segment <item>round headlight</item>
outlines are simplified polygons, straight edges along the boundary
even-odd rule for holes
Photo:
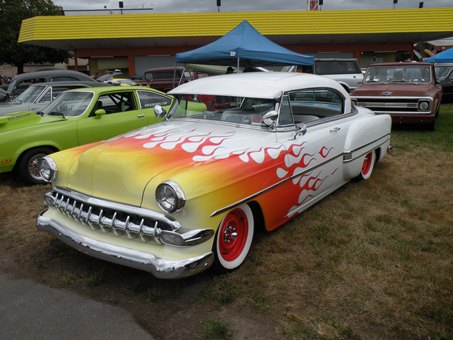
[[[418,106],[419,110],[424,111],[428,110],[429,106],[429,102],[425,101],[420,101],[422,102],[419,102]]]
[[[53,159],[48,156],[44,156],[40,161],[39,166],[39,172],[44,181],[48,182],[52,182],[56,177],[57,172],[57,168],[56,164]]]
[[[179,210],[184,207],[185,203],[185,197],[184,193],[178,184],[172,181],[165,181],[158,186],[155,193],[157,203],[161,209],[167,212],[172,213]]]

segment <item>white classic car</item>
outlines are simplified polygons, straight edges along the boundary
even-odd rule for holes
[[[365,108],[351,106],[350,96],[338,82],[327,78],[308,74],[267,72],[224,75],[200,79],[182,85],[169,92],[178,99],[168,112],[157,106],[153,110],[167,118],[165,122],[139,129],[112,139],[59,152],[46,157],[41,162],[41,175],[54,186],[44,197],[49,208],[37,218],[37,230],[48,231],[67,244],[92,256],[147,271],[160,278],[174,278],[192,275],[214,265],[227,272],[243,264],[250,250],[255,228],[273,230],[357,176],[368,180],[376,163],[384,157],[390,147],[391,119],[389,115],[377,115]]]

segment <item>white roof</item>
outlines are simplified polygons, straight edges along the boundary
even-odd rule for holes
[[[290,72],[245,72],[247,73],[230,74],[201,78],[181,85],[169,92],[169,94],[198,94],[224,96],[231,96],[273,99],[280,98],[283,92],[301,89],[319,87],[328,87],[333,88],[340,92],[348,99],[349,95],[339,83],[331,79],[325,77],[309,74]]]

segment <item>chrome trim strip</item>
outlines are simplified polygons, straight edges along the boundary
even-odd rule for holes
[[[347,151],[336,156],[328,160],[310,168],[304,171],[282,180],[256,193],[231,204],[215,211],[211,213],[210,217],[213,217],[253,199],[258,196],[267,192],[285,183],[303,175],[306,173],[313,171],[327,163],[338,158],[343,157],[343,160],[345,155],[351,154],[352,158],[352,153],[363,148],[379,141],[382,139],[387,137],[387,139],[378,144],[377,147],[382,145],[386,143],[386,141],[390,138],[390,134],[388,134],[374,141],[360,147],[352,151]],[[351,161],[359,157],[352,159]]]
[[[61,241],[85,254],[104,260],[149,272],[158,278],[167,279],[172,279],[186,277],[194,275],[207,269],[213,264],[214,258],[214,254],[211,252],[195,257],[181,260],[168,260],[157,256],[153,254],[122,247],[95,240],[85,237],[70,230],[51,218],[45,217],[42,212],[38,217],[36,226],[38,230],[48,232],[52,234]]]
[[[350,151],[346,152],[345,151],[343,155],[344,155],[343,159],[344,163],[347,163],[355,160],[366,154],[368,151],[365,152],[356,157],[352,158],[353,153],[354,153],[368,146],[375,144],[376,143],[380,143],[375,147],[379,147],[386,143],[390,138],[390,134],[387,134],[382,137],[374,141],[369,143]],[[382,139],[386,139],[384,141],[380,142]]]
[[[351,99],[355,99],[357,100],[362,99],[366,100],[367,99],[377,99],[386,100],[391,99],[389,100],[396,99],[398,100],[403,99],[409,99],[414,101],[425,100],[431,100],[432,102],[433,98],[431,97],[424,97],[404,96],[385,96],[381,95],[383,96],[351,96]]]

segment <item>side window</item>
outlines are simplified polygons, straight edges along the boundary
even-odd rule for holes
[[[114,93],[102,95],[99,97],[97,102],[93,110],[92,115],[94,115],[94,112],[99,109],[104,109],[106,112],[106,114],[110,114],[128,111],[134,110],[136,109],[132,92],[123,92],[119,93]]]
[[[284,95],[281,102],[281,105],[279,117],[279,125],[287,125],[292,124],[294,123],[293,116],[291,109],[290,101],[288,95]]]
[[[151,108],[157,105],[165,106],[170,105],[171,101],[170,99],[159,94],[148,91],[138,91],[138,94],[141,108]]]
[[[298,123],[305,123],[328,117],[340,115],[343,113],[343,98],[336,92],[332,89],[322,88],[317,89],[308,89],[299,91],[291,92],[289,96],[290,103],[295,122]]]
[[[26,89],[31,85],[37,83],[41,83],[46,81],[46,79],[42,78],[33,78],[31,79],[27,79],[17,83],[15,88],[12,93],[12,96],[15,97],[22,93]]]
[[[48,89],[44,95],[43,95],[39,101],[39,103],[48,103],[54,100],[63,92],[70,89],[81,87],[79,86],[74,86],[76,87],[68,86],[55,86],[53,87]]]
[[[450,73],[447,79],[453,80],[453,71],[451,72]]]

